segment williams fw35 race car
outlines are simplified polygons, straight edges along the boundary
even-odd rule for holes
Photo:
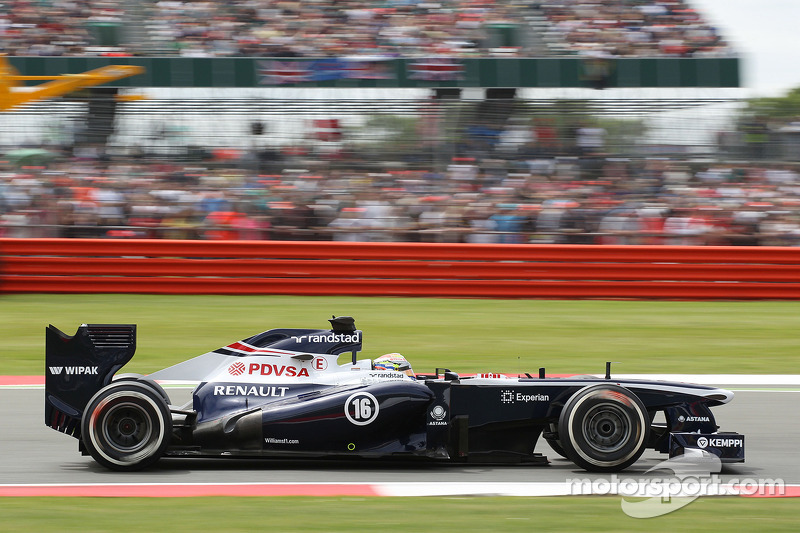
[[[45,422],[49,427],[77,438],[80,450],[111,470],[139,470],[164,457],[412,457],[434,461],[494,463],[548,463],[546,457],[533,451],[540,436],[558,453],[588,471],[613,472],[632,466],[648,447],[673,456],[714,454],[724,462],[744,461],[744,438],[741,434],[719,432],[710,408],[731,401],[732,392],[707,386],[661,381],[612,379],[608,363],[605,376],[545,377],[544,368],[535,375],[480,374],[466,377],[442,368],[431,374],[414,374],[408,362],[397,353],[371,359],[357,359],[363,336],[349,316],[330,319],[331,329],[272,329],[146,376],[116,373],[134,356],[136,341],[136,325],[82,325],[72,337],[50,325],[46,332]],[[159,381],[198,382],[187,405],[173,405]],[[661,411],[664,421],[654,421]]]

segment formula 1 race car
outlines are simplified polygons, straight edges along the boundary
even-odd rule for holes
[[[537,375],[510,377],[496,373],[464,377],[443,368],[430,375],[414,374],[402,356],[391,354],[371,360],[357,359],[363,336],[349,316],[330,319],[331,329],[272,329],[146,376],[116,373],[134,356],[136,340],[136,325],[82,325],[72,337],[49,325],[46,334],[46,382],[45,425],[78,438],[80,450],[111,470],[142,470],[164,456],[197,457],[411,457],[458,462],[505,463],[548,463],[547,458],[533,451],[541,435],[556,452],[588,471],[611,472],[623,470],[637,461],[647,447],[674,456],[686,454],[714,454],[723,462],[744,461],[744,436],[738,433],[721,433],[709,408],[731,401],[732,392],[707,386],[657,381],[612,379],[608,362],[605,376],[546,377],[542,368]],[[196,381],[189,404],[174,406],[159,381]],[[339,365],[339,355],[351,352],[345,363]],[[661,411],[665,422],[654,421]]]

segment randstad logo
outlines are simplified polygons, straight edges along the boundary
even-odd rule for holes
[[[298,336],[292,336],[296,343],[306,342],[313,343],[325,342],[332,343],[357,343],[361,342],[359,333],[348,334],[338,333],[330,333],[326,334],[314,334]]]

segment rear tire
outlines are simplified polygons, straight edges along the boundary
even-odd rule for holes
[[[116,374],[112,379],[112,383],[115,383],[123,381],[131,381],[143,384],[148,386],[155,390],[165,401],[169,405],[171,404],[171,400],[165,390],[159,384],[152,380],[147,379],[144,375],[132,373]]]
[[[623,470],[637,461],[644,451],[648,442],[650,419],[645,406],[637,396],[621,386],[609,384],[601,384],[585,387],[573,395],[566,403],[559,418],[558,433],[560,443],[567,457],[577,465],[589,471],[598,472],[615,472]]]
[[[98,463],[110,469],[120,471],[131,471],[143,469],[155,463],[163,454],[169,443],[172,431],[172,420],[168,405],[162,396],[150,386],[132,381],[123,380],[109,385],[100,390],[88,403],[82,419],[81,436],[85,448]]]

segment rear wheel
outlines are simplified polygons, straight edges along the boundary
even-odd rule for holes
[[[83,416],[81,438],[90,455],[100,464],[112,470],[126,471],[139,470],[151,465],[159,459],[168,446],[172,428],[171,414],[164,398],[152,388],[144,384],[128,381],[119,381],[111,384],[99,391],[89,402]]]
[[[158,393],[165,401],[170,406],[171,401],[165,390],[157,383],[155,381],[149,380],[144,376],[140,374],[130,373],[116,374],[112,379],[112,383],[123,381],[133,381],[150,387]]]
[[[567,457],[579,466],[589,471],[606,472],[621,471],[634,463],[643,453],[647,445],[650,422],[648,412],[639,398],[628,390],[620,386],[608,384],[588,386],[574,394],[567,402],[560,415],[558,429],[559,441]]]

